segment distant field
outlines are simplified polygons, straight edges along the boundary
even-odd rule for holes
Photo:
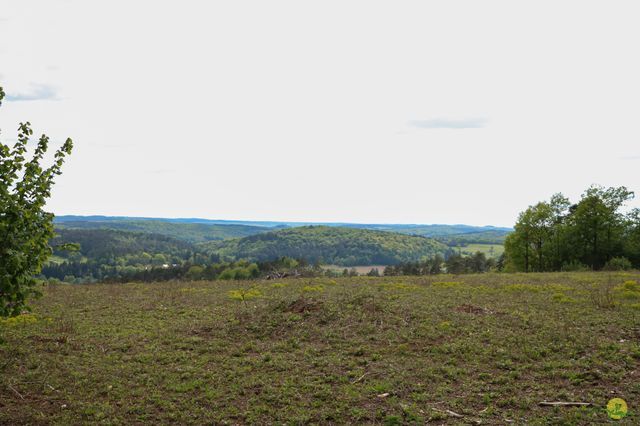
[[[482,252],[488,257],[498,258],[504,251],[504,245],[500,244],[468,244],[464,246],[459,247],[463,254],[474,254],[477,252]],[[458,248],[456,246],[456,251]]]
[[[610,398],[621,397],[629,403],[629,416],[618,424],[639,424],[638,407],[640,396],[640,273],[561,273],[555,274],[490,274],[461,276],[325,278],[254,282],[174,282],[157,284],[95,285],[52,285],[44,288],[44,297],[35,303],[33,314],[0,321],[0,424],[322,424],[333,423],[384,424],[589,424],[609,422],[604,407]],[[593,403],[591,407],[540,407],[540,401],[576,401]]]

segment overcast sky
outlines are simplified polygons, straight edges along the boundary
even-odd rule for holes
[[[57,214],[91,214],[257,220],[340,221],[376,223],[459,223],[511,226],[520,210],[559,191],[575,199],[592,183],[613,186],[624,185],[640,193],[640,61],[638,57],[640,3],[633,1],[326,1],[21,1],[0,0],[0,83],[9,95],[0,109],[1,141],[13,142],[19,121],[30,120],[37,134],[47,132],[58,145],[69,135],[76,147],[56,185],[48,208]]]

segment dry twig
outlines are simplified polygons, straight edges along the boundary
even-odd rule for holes
[[[592,404],[593,403],[583,402],[565,402],[559,401],[553,402],[547,401],[543,401],[538,404],[541,406],[591,406]]]

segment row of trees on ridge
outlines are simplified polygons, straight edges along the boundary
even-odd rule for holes
[[[514,232],[507,236],[505,243],[505,271],[535,272],[588,269],[592,270],[611,269],[627,269],[633,267],[640,268],[640,209],[625,210],[626,203],[634,197],[634,193],[623,186],[606,188],[594,185],[587,189],[577,203],[571,203],[568,198],[560,193],[554,195],[547,201],[542,201],[529,207],[519,215]]]

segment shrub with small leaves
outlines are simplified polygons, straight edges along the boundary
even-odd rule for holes
[[[53,164],[47,168],[43,168],[42,161],[48,149],[49,139],[46,135],[42,135],[36,145],[31,160],[26,159],[27,147],[33,133],[29,121],[19,125],[17,142],[11,147],[0,142],[0,317],[16,316],[27,309],[26,302],[29,297],[39,295],[34,276],[40,272],[42,266],[52,252],[48,242],[54,235],[52,220],[54,215],[44,211],[46,201],[50,196],[55,177],[60,174],[64,160],[72,151],[72,142],[69,138],[54,155]],[[0,106],[5,92],[0,87]]]
[[[248,300],[256,298],[261,296],[263,294],[259,290],[255,289],[240,289],[236,290],[232,290],[228,292],[228,296],[232,299],[244,302]]]
[[[614,257],[608,261],[605,265],[603,269],[609,271],[622,271],[631,270],[633,267],[632,263],[627,258],[623,257]]]

